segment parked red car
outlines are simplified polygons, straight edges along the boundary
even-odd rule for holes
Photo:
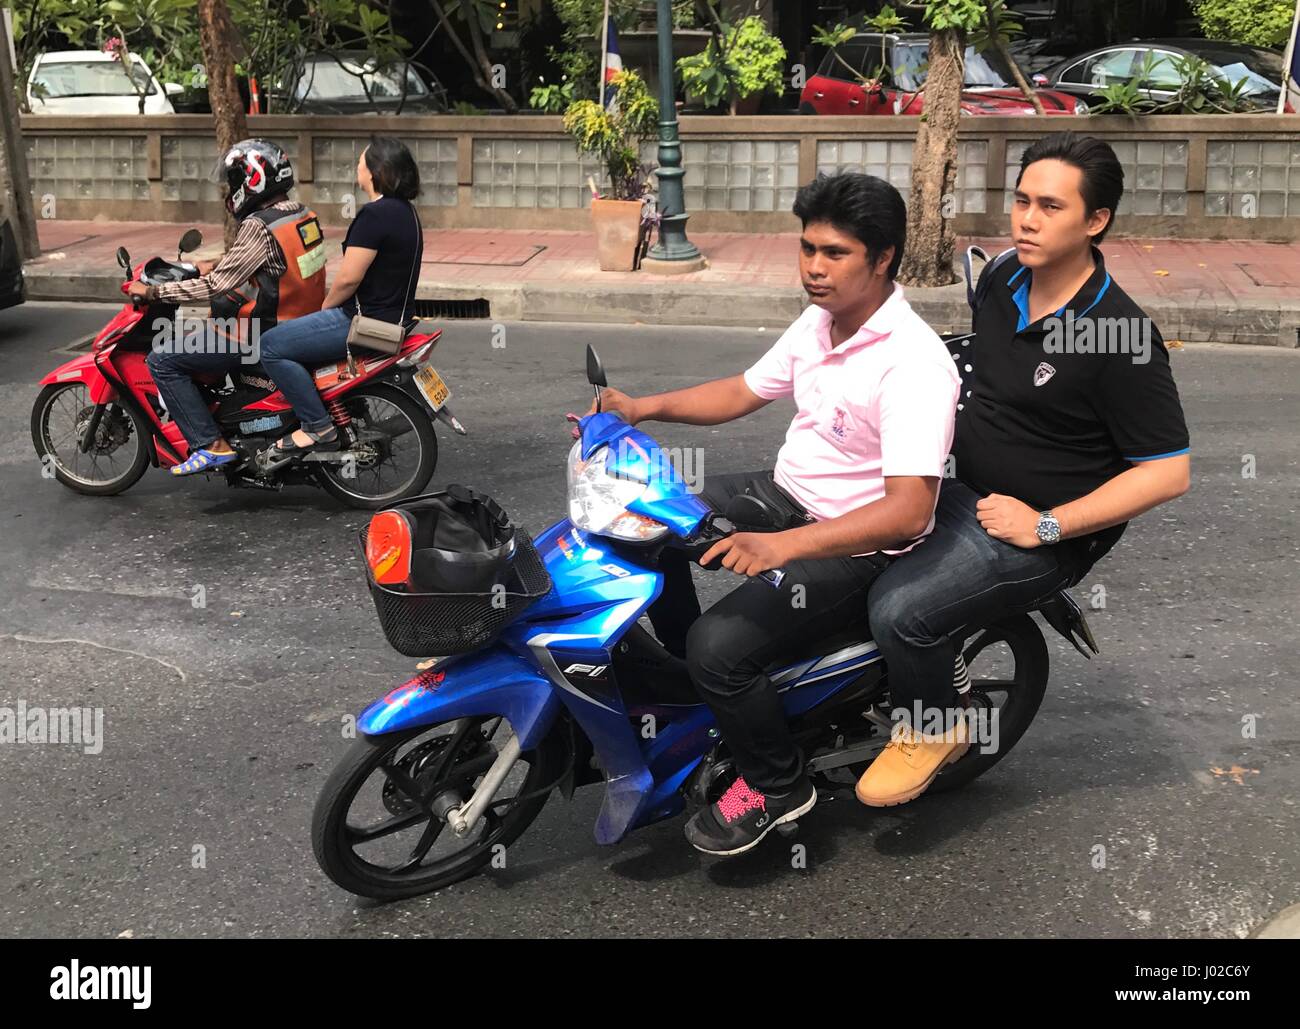
[[[800,114],[857,115],[920,114],[925,96],[919,93],[928,69],[928,37],[927,33],[881,34],[857,34],[847,43],[826,55],[817,73],[808,80],[800,97]],[[1015,85],[1010,71],[995,52],[978,52],[968,47],[965,53],[965,85],[962,96],[962,113],[972,115],[1005,115],[1034,114],[1033,106]],[[1059,115],[1087,114],[1087,103],[1069,94],[1050,90],[1037,91],[1047,114]],[[855,72],[870,79],[879,79],[878,87],[869,90]]]

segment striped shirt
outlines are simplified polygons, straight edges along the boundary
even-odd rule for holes
[[[286,264],[282,250],[271,231],[261,219],[249,216],[240,223],[234,243],[209,274],[181,282],[165,283],[153,287],[155,299],[180,304],[198,304],[245,286],[257,271],[264,268],[277,277],[286,273]],[[272,210],[285,211],[305,210],[297,201],[285,199],[270,206]]]

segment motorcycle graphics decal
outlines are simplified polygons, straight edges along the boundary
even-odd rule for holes
[[[446,677],[446,671],[440,671],[435,673],[423,672],[414,679],[392,690],[383,697],[383,703],[391,706],[404,707],[408,706],[414,699],[432,692],[443,683]]]
[[[617,709],[581,689],[569,680],[565,672],[561,670],[549,648],[550,644],[563,641],[574,641],[590,639],[590,637],[559,633],[540,633],[528,638],[527,644],[548,677],[558,688],[573,696],[613,714],[620,713]]]
[[[846,648],[821,658],[798,663],[772,676],[771,681],[782,691],[796,685],[802,686],[864,667],[883,658],[872,640]]]
[[[592,665],[584,663],[574,663],[565,667],[563,671],[566,676],[573,675],[581,675],[587,678],[602,681],[606,678],[604,674],[609,665]]]

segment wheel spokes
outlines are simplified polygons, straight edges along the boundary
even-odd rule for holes
[[[349,840],[355,843],[364,843],[383,838],[411,827],[428,817],[424,810],[418,809],[405,815],[394,816],[376,825],[362,828],[347,823],[345,827]]]
[[[416,845],[412,850],[407,860],[389,870],[394,873],[399,874],[408,871],[418,866],[432,847],[439,835],[445,823],[436,818],[431,818]]]

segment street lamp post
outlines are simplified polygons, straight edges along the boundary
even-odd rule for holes
[[[658,162],[657,174],[659,182],[658,204],[660,221],[658,242],[651,247],[642,265],[642,269],[663,274],[694,271],[704,267],[706,262],[697,247],[686,236],[686,223],[689,217],[685,209],[681,152],[675,103],[675,71],[673,59],[671,0],[657,0],[657,30],[659,57],[660,103]]]

